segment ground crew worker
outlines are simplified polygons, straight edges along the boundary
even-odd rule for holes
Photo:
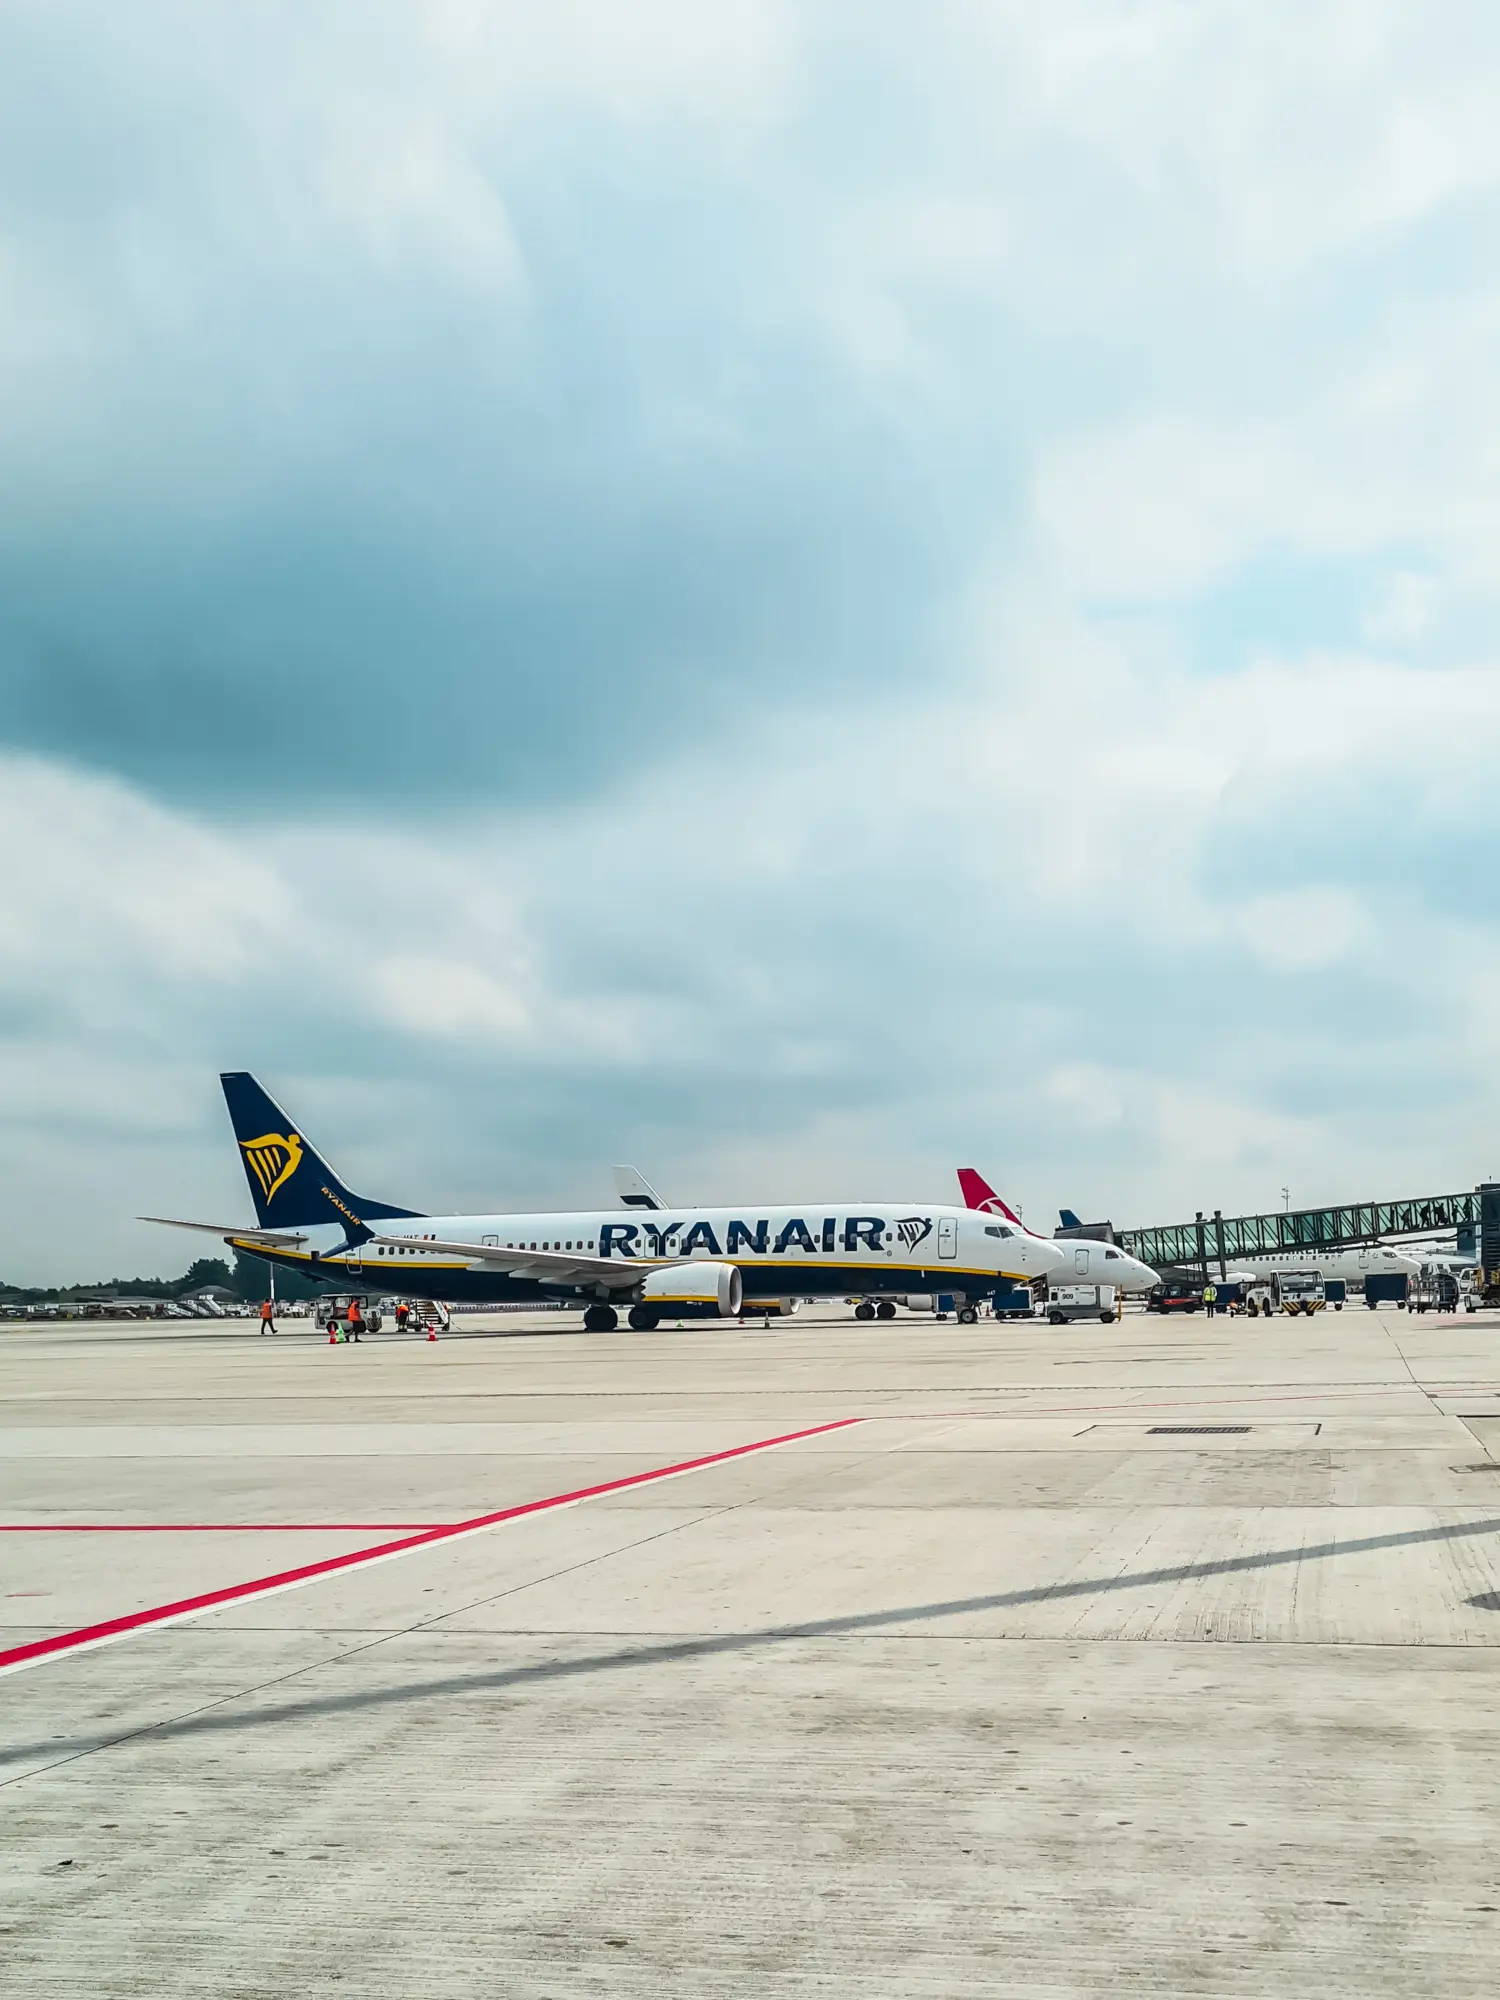
[[[262,1302],[260,1314],[262,1336],[269,1334],[273,1335],[277,1332],[274,1323],[274,1305],[269,1299]]]
[[[360,1302],[357,1298],[351,1298],[347,1312],[347,1329],[346,1340],[360,1341],[363,1320]]]
[[[409,1304],[403,1300],[398,1303],[396,1310],[396,1321],[398,1332],[405,1332],[407,1328],[410,1312]]]
[[[1204,1288],[1203,1297],[1207,1317],[1213,1317],[1216,1309],[1217,1289],[1211,1280]]]

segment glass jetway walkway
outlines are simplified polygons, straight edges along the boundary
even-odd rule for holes
[[[1206,1265],[1253,1255],[1354,1246],[1374,1240],[1472,1231],[1476,1240],[1477,1259],[1487,1274],[1500,1269],[1500,1183],[1488,1183],[1468,1192],[1385,1202],[1365,1202],[1322,1208],[1229,1217],[1199,1213],[1192,1222],[1115,1232],[1121,1245],[1132,1255],[1157,1268]]]

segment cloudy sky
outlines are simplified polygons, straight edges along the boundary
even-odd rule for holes
[[[253,1067],[358,1187],[421,1207],[606,1201],[612,1161],[633,1160],[677,1200],[888,1191],[942,1198],[972,1161],[1047,1227],[1059,1201],[1118,1221],[1465,1186],[1500,1169],[1500,803],[1500,262],[1500,17],[1487,5],[1386,0],[953,0],[925,8],[839,0],[434,0],[200,8],[181,0],[8,0],[0,31],[0,1277],[38,1281],[177,1267],[187,1254],[134,1214],[247,1215],[215,1072]]]

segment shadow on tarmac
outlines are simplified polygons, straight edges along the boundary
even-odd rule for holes
[[[244,1700],[246,1695],[225,1696],[209,1710],[119,1733],[69,1739],[57,1736],[0,1750],[0,1767],[48,1754],[48,1766],[124,1742],[150,1738],[165,1740],[284,1724],[443,1697],[502,1692],[554,1680],[711,1658],[789,1642],[850,1636],[999,1609],[1110,1594],[1126,1590],[1241,1573],[1382,1550],[1500,1533],[1500,1517],[1341,1541],[1323,1542],[1233,1557],[796,1623],[759,1630],[685,1639],[517,1667],[320,1696],[239,1713],[226,1712],[227,1704]],[[327,1661],[294,1671],[289,1679],[347,1663],[351,1655],[434,1627],[458,1613],[448,1612],[420,1626],[393,1632]],[[1500,1593],[1482,1592],[1465,1601],[1479,1610],[1500,1610]]]

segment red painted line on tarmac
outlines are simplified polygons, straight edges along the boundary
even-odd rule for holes
[[[855,1425],[865,1420],[854,1417],[841,1419],[500,1510],[456,1524],[429,1529],[410,1536],[177,1601],[0,1651],[0,1672],[11,1671],[48,1657],[106,1643],[135,1631],[184,1620],[227,1604],[273,1594],[320,1577],[387,1559],[463,1535],[476,1533],[506,1522],[640,1486]]]
[[[355,1523],[0,1523],[0,1534],[57,1533],[99,1534],[114,1533],[142,1534],[147,1533],[193,1534],[200,1533],[343,1533],[400,1532],[463,1527],[463,1522],[411,1522],[387,1521]]]

